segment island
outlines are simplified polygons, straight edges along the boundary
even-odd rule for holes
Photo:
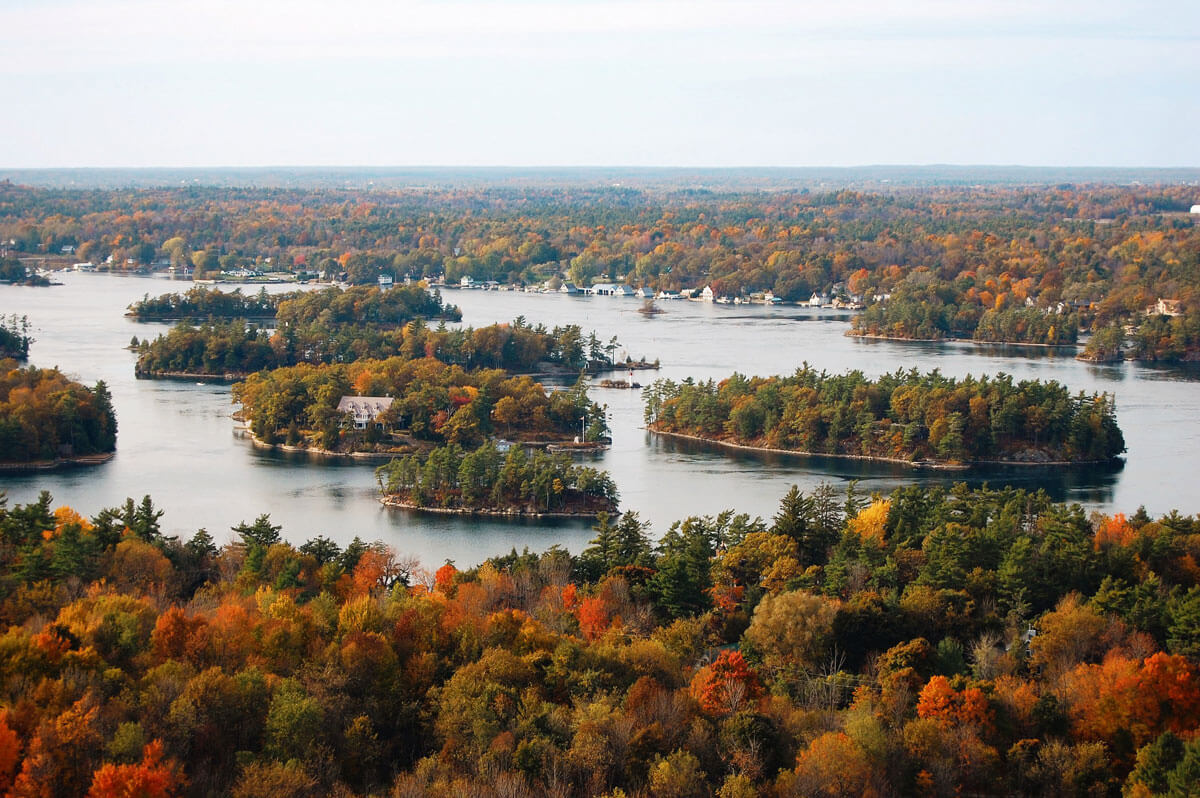
[[[184,321],[156,339],[143,341],[137,346],[138,360],[134,370],[139,377],[174,376],[235,379],[256,371],[307,362],[339,362],[364,357],[384,357],[403,351],[422,356],[426,320],[457,321],[462,317],[458,309],[443,302],[439,293],[414,284],[385,291],[375,286],[292,293],[272,307],[263,308],[255,299],[252,308],[236,293],[198,291],[144,300],[134,305],[132,313],[152,319],[160,314],[179,313],[190,319],[195,308],[256,310],[274,319],[275,330],[266,329],[249,315],[210,314],[209,321],[194,325]]]
[[[20,367],[15,359],[2,359],[0,363],[0,470],[47,469],[70,465],[94,464],[109,459],[115,450],[117,425],[110,394],[104,382],[100,381],[92,388],[69,379],[56,368],[42,369],[32,366]]]
[[[28,358],[29,347],[33,340],[29,331],[30,326],[27,316],[18,317],[15,313],[8,316],[0,316],[0,360],[5,359],[24,360]]]
[[[475,447],[495,436],[532,445],[601,440],[607,433],[604,408],[589,399],[582,379],[569,389],[549,391],[526,374],[515,376],[501,369],[483,368],[469,370],[432,358],[410,359],[396,357],[383,360],[366,359],[346,364],[307,364],[257,372],[232,387],[232,401],[242,404],[239,415],[259,443],[287,446],[330,454],[368,454],[389,456],[423,451],[448,443]]]
[[[735,374],[720,382],[657,380],[644,391],[646,421],[650,431],[748,448],[891,461],[921,466],[958,467],[986,464],[1066,465],[1109,462],[1125,450],[1124,437],[1116,421],[1114,400],[1109,394],[1074,394],[1057,381],[1024,380],[1016,383],[1008,374],[958,380],[933,372],[899,371],[871,381],[858,370],[835,376],[805,365],[789,377],[751,377]]]
[[[575,464],[568,454],[552,454],[518,445],[499,447],[489,441],[470,452],[455,444],[437,447],[424,454],[413,454],[381,466],[376,470],[384,504],[404,508],[467,514],[536,517],[592,517],[601,512],[616,512],[618,493],[612,479],[605,471]]]

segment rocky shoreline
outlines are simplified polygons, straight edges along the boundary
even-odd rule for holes
[[[115,456],[116,452],[102,453],[50,460],[23,462],[0,462],[0,472],[6,472],[47,471],[67,468],[97,465],[107,462]]]
[[[742,450],[805,456],[827,457],[872,462],[894,463],[917,469],[925,469],[943,471],[966,471],[972,468],[983,466],[1055,467],[1074,466],[1092,466],[1105,464],[1108,460],[1067,461],[1035,458],[1004,460],[978,460],[959,463],[930,460],[911,460],[879,456],[818,452],[741,444],[723,440],[656,429],[652,426],[646,426],[647,431],[657,435],[701,442]]]
[[[395,496],[384,495],[380,497],[380,502],[389,507],[439,514],[485,517],[496,517],[514,519],[590,519],[595,517],[596,511],[549,512],[530,512],[523,508],[493,509],[451,508],[423,506],[408,502]]]

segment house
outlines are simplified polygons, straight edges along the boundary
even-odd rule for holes
[[[460,283],[460,287],[466,289],[475,288],[475,281],[470,275],[466,275],[461,278]]]
[[[654,291],[648,287],[642,286],[637,289],[634,295],[638,298],[654,298]]]
[[[389,274],[380,274],[377,279],[379,288],[383,291],[392,287],[395,279]]]
[[[1173,317],[1177,317],[1182,315],[1182,305],[1180,300],[1159,298],[1155,305],[1149,307],[1146,311],[1146,315],[1159,315]]]
[[[811,307],[817,308],[821,307],[825,299],[820,295],[814,292],[809,299],[808,304]]]
[[[381,414],[390,408],[395,400],[391,397],[351,396],[342,396],[337,407],[338,412],[352,415],[355,429],[365,429]]]
[[[711,303],[714,302],[716,298],[715,294],[710,285],[706,285],[702,290],[700,294],[700,301]]]
[[[570,295],[579,295],[583,293],[575,284],[568,282],[563,282],[559,289],[558,288],[559,293]]]

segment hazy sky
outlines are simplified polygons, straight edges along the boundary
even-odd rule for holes
[[[809,1],[459,0],[0,0],[0,166],[439,165],[550,165],[813,166],[900,163],[1156,166],[1200,166],[1200,1],[832,0]]]

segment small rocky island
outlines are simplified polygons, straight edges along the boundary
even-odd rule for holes
[[[599,512],[616,512],[617,489],[607,472],[573,463],[570,456],[487,442],[471,452],[453,444],[395,460],[379,468],[377,474],[384,504],[414,509],[467,514],[536,517],[590,517]]]

